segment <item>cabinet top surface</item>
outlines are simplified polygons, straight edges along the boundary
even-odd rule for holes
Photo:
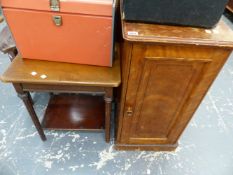
[[[176,26],[172,26],[153,24],[134,23],[130,22],[122,21],[123,38],[126,40],[136,42],[142,42],[161,43],[184,44],[205,45],[209,46],[213,46],[226,47],[233,48],[233,30],[221,19],[217,25],[213,29],[208,29],[189,27]]]
[[[24,83],[43,84],[66,85],[94,86],[111,87],[117,87],[121,82],[120,67],[119,58],[114,59],[113,67],[105,67],[84,65],[65,63],[45,61],[36,60],[22,59],[21,57],[17,56],[6,71],[1,77],[2,82],[19,83]]]

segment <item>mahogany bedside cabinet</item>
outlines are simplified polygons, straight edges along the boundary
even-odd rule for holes
[[[229,0],[227,7],[228,10],[232,13],[233,13],[233,0]]]
[[[42,128],[52,129],[73,130],[90,130],[95,131],[105,129],[105,134],[106,142],[109,142],[110,138],[110,125],[111,109],[113,97],[113,88],[119,86],[121,82],[120,65],[120,59],[118,58],[114,59],[113,63],[113,67],[103,67],[75,64],[24,59],[19,56],[17,56],[6,71],[1,77],[2,82],[12,83],[18,95],[23,101],[42,140],[46,140],[46,137]],[[32,99],[29,93],[30,91],[37,92],[57,92],[61,94],[57,95],[52,95],[45,113],[45,115],[41,124],[35,112]],[[87,95],[87,93],[96,94],[94,95]],[[62,94],[64,93],[70,93],[68,94]],[[73,93],[79,93],[77,94],[72,94]]]
[[[122,69],[122,92],[119,112],[117,124],[117,138],[116,149],[127,150],[135,149],[144,150],[173,150],[178,146],[177,141],[187,125],[216,77],[227,59],[231,53],[233,48],[233,31],[221,20],[216,27],[210,30],[206,30],[201,28],[181,27],[149,24],[122,22],[123,41],[121,45]]]

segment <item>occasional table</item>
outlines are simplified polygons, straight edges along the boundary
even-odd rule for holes
[[[74,130],[98,130],[105,129],[105,137],[107,143],[110,139],[110,126],[111,108],[113,97],[113,88],[119,86],[121,82],[120,66],[120,62],[119,58],[114,59],[113,67],[103,67],[84,65],[64,63],[35,60],[24,59],[19,56],[17,56],[6,71],[1,77],[2,82],[12,83],[18,95],[24,103],[37,130],[42,140],[46,140],[43,128],[51,129]],[[59,95],[52,95],[48,104],[42,124],[40,122],[34,109],[32,100],[29,91],[38,92],[44,92],[59,93]],[[96,95],[85,95],[90,93]],[[73,94],[78,93],[78,96]]]

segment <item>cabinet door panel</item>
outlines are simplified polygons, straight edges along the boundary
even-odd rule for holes
[[[132,115],[128,116],[128,111],[129,107],[126,106],[125,118],[128,120],[128,143],[135,144],[160,144],[169,143],[169,133],[171,133],[174,127],[173,126],[178,118],[184,104],[189,97],[193,89],[200,79],[202,74],[203,69],[210,60],[206,59],[202,60],[203,59],[163,58],[152,57],[150,58],[142,58],[139,63],[137,58],[132,60],[132,66],[137,66],[139,73],[137,74],[130,75],[129,86],[135,83],[136,76],[138,76],[138,80],[139,86],[135,85],[135,92],[128,92],[127,96],[136,93],[135,102],[133,107],[131,107],[133,111]],[[129,104],[126,100],[126,104]]]

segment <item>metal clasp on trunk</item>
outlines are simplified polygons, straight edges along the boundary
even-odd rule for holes
[[[57,26],[61,26],[62,24],[62,17],[60,16],[53,16],[53,20],[55,25]]]
[[[53,11],[60,11],[60,1],[58,0],[50,0],[50,9]]]

